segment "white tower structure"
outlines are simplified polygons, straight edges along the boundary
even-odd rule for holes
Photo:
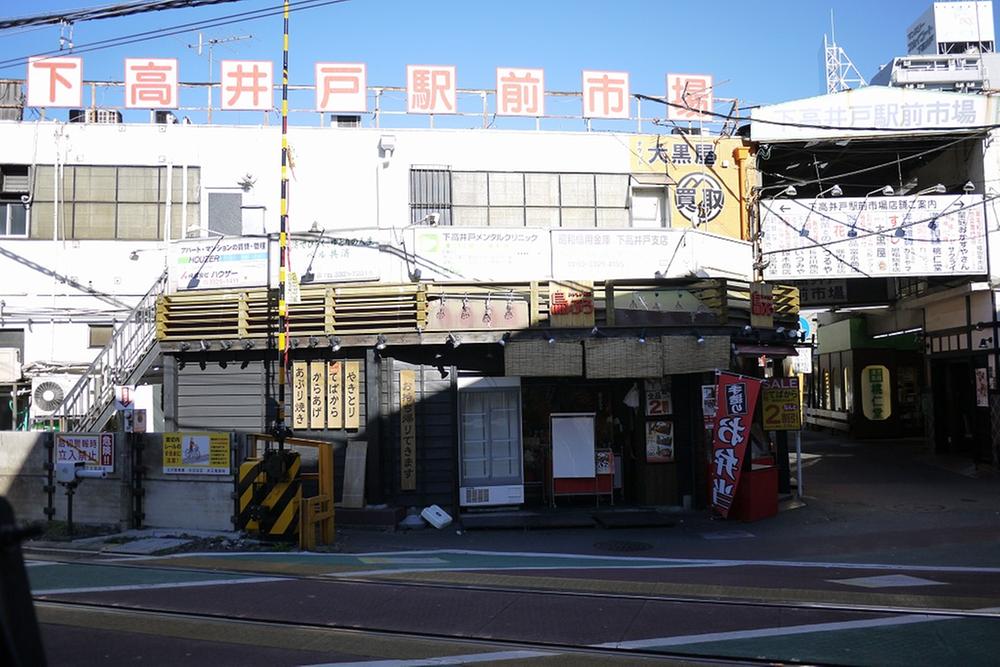
[[[829,38],[824,34],[824,49],[826,88],[828,94],[860,87],[868,84],[842,47],[838,46],[836,42],[833,21],[833,13],[831,9],[831,32]]]

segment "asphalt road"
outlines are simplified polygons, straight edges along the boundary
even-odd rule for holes
[[[29,573],[51,665],[305,665],[344,664],[397,665],[486,663],[631,664],[642,661],[756,660],[855,665],[995,664],[1000,650],[1000,478],[955,468],[951,461],[930,460],[910,443],[855,443],[835,437],[807,438],[805,505],[753,525],[714,521],[699,513],[680,517],[677,527],[662,529],[386,533],[340,532],[337,553],[199,554],[124,560],[94,553],[73,561],[56,552],[28,551]]]

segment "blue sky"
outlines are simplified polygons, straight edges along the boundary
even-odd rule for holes
[[[830,9],[834,11],[837,39],[867,79],[895,55],[905,54],[905,28],[931,4],[929,0],[717,0],[710,2],[667,0],[505,0],[488,3],[469,0],[350,0],[345,3],[291,14],[291,83],[312,84],[312,63],[318,60],[364,61],[369,67],[369,85],[404,86],[406,64],[455,64],[460,88],[492,88],[497,66],[545,68],[547,90],[580,90],[580,69],[626,70],[632,74],[632,92],[663,95],[665,73],[711,73],[716,81],[715,97],[737,97],[742,104],[768,104],[822,93],[821,39],[830,29]],[[204,81],[207,74],[207,60],[185,46],[198,40],[196,32],[84,54],[84,78],[121,80],[124,57],[179,57],[182,81]],[[80,23],[72,31],[76,46],[104,39],[266,7],[280,7],[280,0],[248,0],[221,6],[157,12],[135,17]],[[269,59],[281,63],[281,15],[203,30],[207,39],[252,34],[255,39],[216,46],[215,58]],[[60,46],[58,27],[0,32],[0,60],[23,57]],[[110,0],[39,0],[21,5],[7,17],[108,4]],[[0,78],[23,78],[25,67],[0,67]]]

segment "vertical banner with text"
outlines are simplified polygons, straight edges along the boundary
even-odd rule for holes
[[[309,412],[308,393],[308,363],[295,361],[292,365],[292,413],[293,420],[292,428],[297,429],[306,429],[308,425]]]
[[[345,361],[344,366],[344,429],[360,429],[360,378],[361,366],[359,361]]]
[[[713,432],[712,485],[712,504],[722,517],[727,517],[735,495],[750,433],[752,418],[761,386],[761,380],[724,372],[718,374],[716,415]]]
[[[400,490],[405,491],[411,491],[416,490],[416,431],[415,407],[416,401],[415,372],[411,370],[401,370],[399,374],[400,400],[400,471]]]

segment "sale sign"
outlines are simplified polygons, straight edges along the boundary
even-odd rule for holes
[[[738,485],[747,444],[750,438],[751,423],[762,380],[720,371],[717,386],[717,405],[713,433],[712,484],[712,504],[723,517],[727,517]]]
[[[764,381],[762,391],[763,428],[767,431],[786,430],[797,430],[801,428],[801,420],[799,380],[796,376],[787,378],[774,378]]]

